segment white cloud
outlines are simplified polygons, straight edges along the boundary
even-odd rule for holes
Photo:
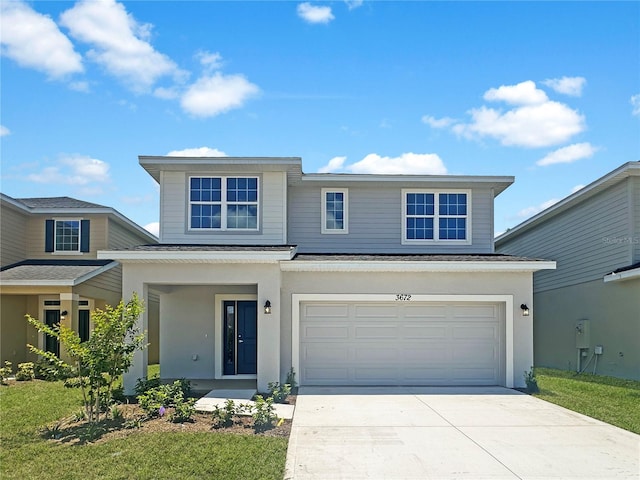
[[[2,137],[10,135],[11,133],[9,129],[3,125],[0,125],[0,137]]]
[[[339,156],[331,159],[328,164],[318,169],[318,173],[330,173],[339,171],[343,169],[344,163],[348,157],[345,156]]]
[[[586,83],[586,79],[583,77],[570,77],[562,76],[564,77],[553,79],[548,79],[542,82],[544,84],[548,86],[558,93],[579,97],[582,93],[582,90]]]
[[[228,155],[226,153],[217,149],[204,146],[197,148],[189,148],[181,150],[174,150],[167,153],[167,156],[190,157],[225,157]]]
[[[362,6],[364,2],[363,0],[345,0],[345,4],[346,3],[349,10],[353,10]]]
[[[484,99],[490,101],[503,101],[514,106],[510,109],[504,110],[483,106],[469,110],[472,119],[471,123],[457,123],[452,126],[453,132],[468,139],[480,139],[488,137],[498,140],[502,145],[532,148],[546,147],[565,143],[575,135],[584,131],[586,127],[584,116],[565,104],[550,100],[544,92],[536,87],[534,81],[526,81],[515,85],[489,89],[484,95]]]
[[[110,181],[109,172],[109,163],[83,155],[68,155],[60,158],[56,165],[52,166],[46,167],[39,172],[28,175],[26,179],[37,183],[75,185],[78,186],[88,186],[95,183],[102,184]],[[85,192],[97,193],[97,189],[93,190],[86,188]]]
[[[23,67],[32,68],[45,73],[51,78],[61,78],[71,74],[83,72],[82,57],[75,51],[71,42],[59,29],[53,20],[48,16],[38,13],[22,2],[16,1],[1,1],[0,6],[0,20],[2,55],[9,57]]]
[[[68,28],[73,37],[94,47],[88,53],[89,57],[104,67],[111,74],[120,79],[136,91],[147,91],[159,78],[169,75],[177,79],[185,75],[170,58],[156,51],[148,42],[152,25],[138,23],[126,10],[123,5],[113,0],[94,1],[82,0],[61,15],[61,24]]]
[[[537,162],[536,165],[541,166],[546,166],[561,163],[572,163],[581,159],[590,158],[598,149],[587,142],[569,145],[556,150],[548,154]]]
[[[516,105],[534,105],[546,102],[548,98],[545,92],[537,88],[534,82],[529,80],[515,85],[501,86],[498,88],[493,88],[484,93],[483,98],[488,101],[503,101],[509,104]]]
[[[321,23],[326,24],[335,18],[330,7],[326,6],[313,6],[308,2],[298,4],[297,9],[298,16],[309,23]]]
[[[75,91],[86,93],[90,91],[89,84],[88,82],[84,81],[75,81],[69,83],[69,88]]]
[[[246,100],[258,94],[260,89],[241,75],[224,75],[218,72],[211,76],[203,76],[191,85],[183,95],[181,99],[181,106],[186,112],[199,117],[211,117],[242,106]]]
[[[421,119],[423,123],[427,124],[433,128],[445,128],[452,125],[457,121],[454,119],[449,117],[445,117],[438,119],[432,116],[424,115]]]
[[[526,147],[545,147],[567,142],[572,136],[581,132],[585,129],[585,121],[583,116],[566,105],[553,101],[548,101],[541,104],[523,106],[504,112],[484,106],[470,111],[473,122],[468,124],[458,124],[452,127],[456,134],[472,139],[479,137],[491,137],[499,140],[502,145]]]
[[[210,71],[218,69],[222,66],[222,57],[220,53],[216,52],[201,51],[196,54],[196,58],[207,71]]]
[[[637,116],[640,115],[640,94],[635,94],[637,95],[633,95],[630,99],[630,102],[632,106],[632,114]]]
[[[585,185],[581,184],[579,184],[575,186],[571,189],[571,194],[575,193],[585,187]]]
[[[557,203],[560,199],[553,198],[542,203],[536,206],[531,206],[521,210],[517,213],[517,217],[522,218],[527,218],[532,216],[548,208]]]
[[[151,233],[157,237],[159,237],[159,222],[152,222],[144,226],[144,229]]]

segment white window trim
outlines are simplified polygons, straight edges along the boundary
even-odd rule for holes
[[[348,188],[321,188],[321,234],[348,234]],[[344,198],[343,203],[343,229],[326,229],[326,193],[342,193]]]
[[[260,228],[261,193],[260,188],[260,177],[256,175],[193,175],[188,177],[187,188],[187,205],[188,231],[193,232],[258,232]],[[217,178],[221,179],[221,202],[194,202],[190,200],[190,187],[192,178]],[[257,181],[257,202],[233,202],[229,203],[226,199],[227,189],[227,178],[255,178]],[[191,225],[191,206],[194,204],[208,205],[220,203],[221,209],[221,228],[193,228]],[[256,228],[227,228],[227,206],[239,204],[255,204],[257,208]]]
[[[82,222],[85,218],[55,218],[55,217],[51,219],[54,221],[53,236],[53,243],[54,251],[49,253],[53,255],[82,255],[86,252],[81,252],[82,236]],[[63,222],[66,221],[78,221],[78,250],[57,250],[57,222]]]
[[[471,190],[461,189],[414,189],[408,188],[402,190],[401,213],[402,245],[471,245],[472,243],[472,195]],[[406,199],[408,193],[423,193],[434,194],[434,239],[407,239],[406,224]],[[457,194],[462,193],[467,194],[467,213],[465,217],[459,216],[457,218],[466,218],[466,240],[439,239],[439,194],[445,194],[447,193]]]

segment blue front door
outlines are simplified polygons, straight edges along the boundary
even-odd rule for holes
[[[225,301],[223,305],[224,317],[223,325],[224,349],[223,355],[224,361],[224,375],[257,374],[257,301]]]
[[[54,337],[44,333],[44,351],[53,353],[57,356],[61,355],[60,354],[60,348],[58,339]],[[60,310],[45,310],[45,324],[51,328],[55,328],[59,325],[60,321]]]

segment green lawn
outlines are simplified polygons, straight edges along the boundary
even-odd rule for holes
[[[126,437],[82,445],[61,444],[43,438],[39,432],[44,426],[53,424],[59,419],[80,410],[80,395],[78,390],[65,389],[60,382],[18,382],[0,389],[0,476],[3,480],[14,479],[85,479],[90,478],[113,479],[201,479],[206,478],[229,479],[279,479],[283,478],[287,444],[287,438],[250,435],[237,435],[213,432],[197,433],[134,433]]]
[[[617,426],[635,433],[640,434],[640,381],[626,380],[610,377],[584,373],[579,375],[575,372],[543,368],[536,368],[535,373],[541,393],[535,393],[536,397]]]

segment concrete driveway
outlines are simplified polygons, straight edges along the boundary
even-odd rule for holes
[[[544,479],[640,479],[640,436],[510,389],[493,387],[301,387],[297,399],[287,457],[285,479]]]

